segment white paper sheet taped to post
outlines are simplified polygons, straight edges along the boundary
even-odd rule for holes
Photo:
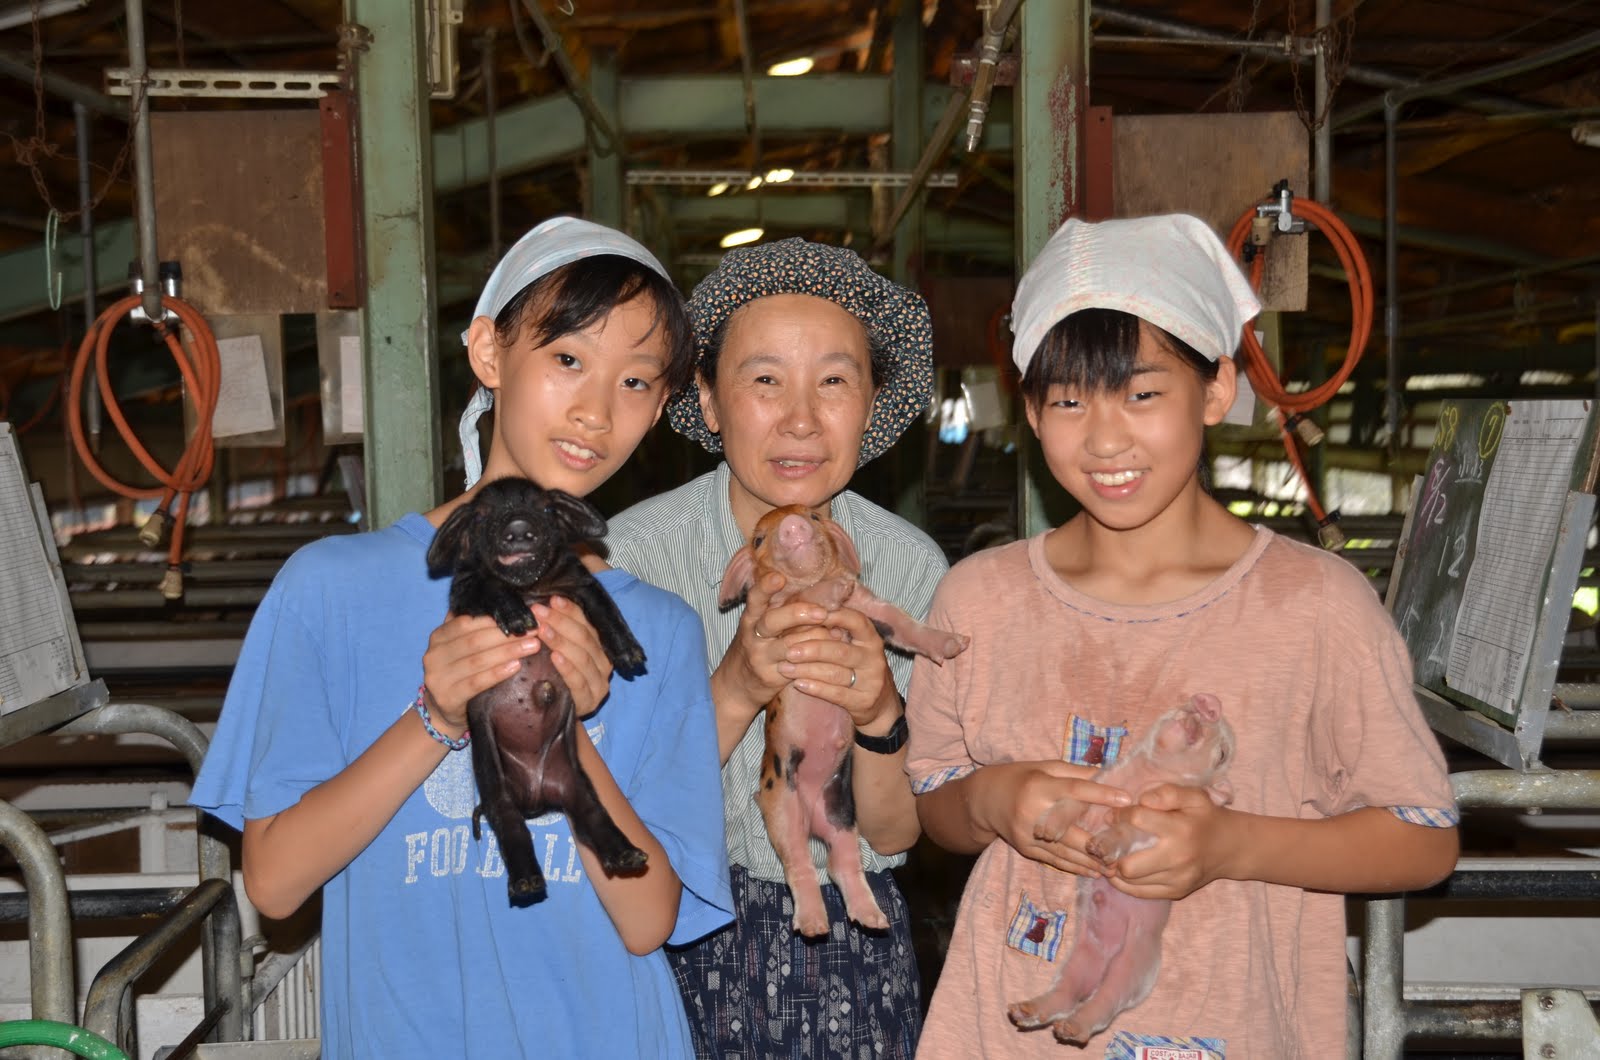
[[[1485,485],[1477,532],[1476,549],[1455,620],[1447,671],[1448,684],[1498,709],[1514,712],[1526,674],[1549,556],[1554,545],[1574,463],[1585,432],[1588,409],[1582,400],[1537,403],[1531,414],[1528,403],[1512,402],[1494,445],[1495,461]]]
[[[46,554],[12,431],[8,426],[0,430],[0,714],[18,710],[71,687],[77,676],[69,619]]]
[[[364,430],[362,340],[359,335],[346,335],[339,338],[340,388],[340,428],[344,434],[361,434]]]
[[[212,437],[221,438],[271,431],[276,426],[267,372],[266,355],[260,335],[246,335],[217,341],[221,372],[218,400],[212,423]]]

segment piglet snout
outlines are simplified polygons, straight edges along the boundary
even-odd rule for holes
[[[817,535],[813,522],[799,515],[791,514],[783,517],[777,531],[778,543],[784,552],[793,553],[803,551],[814,542]]]
[[[530,544],[533,539],[533,526],[527,519],[516,518],[506,524],[502,533],[502,542],[507,545]]]

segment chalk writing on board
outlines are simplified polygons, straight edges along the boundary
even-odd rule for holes
[[[1474,553],[1456,613],[1446,675],[1447,684],[1495,708],[1515,712],[1526,673],[1533,632],[1541,605],[1543,587],[1575,461],[1586,427],[1587,411],[1584,401],[1545,402],[1534,415],[1526,402],[1494,406],[1484,418],[1477,440],[1477,454],[1483,459],[1496,457],[1484,485]]]

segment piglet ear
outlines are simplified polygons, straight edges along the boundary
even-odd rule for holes
[[[1229,781],[1225,779],[1218,779],[1211,782],[1206,788],[1206,792],[1214,804],[1220,807],[1229,805],[1233,797],[1233,790]]]
[[[751,546],[747,545],[738,550],[731,558],[725,571],[719,592],[719,608],[726,610],[743,601],[753,583],[754,569],[754,551]]]
[[[428,550],[426,559],[430,577],[439,578],[449,574],[467,559],[470,541],[470,529],[476,512],[473,503],[465,503],[456,508],[438,530]]]
[[[829,535],[833,540],[837,550],[840,563],[853,575],[859,575],[861,571],[861,562],[852,540],[839,524],[831,520],[824,520],[824,524]]]
[[[545,505],[571,542],[598,540],[606,536],[607,524],[600,512],[585,500],[560,490],[547,490],[545,494]]]

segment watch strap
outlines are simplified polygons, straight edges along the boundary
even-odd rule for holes
[[[857,730],[854,735],[855,743],[864,749],[879,754],[892,754],[900,750],[908,740],[909,730],[906,716],[903,712],[896,720],[887,734],[880,736],[870,736]]]

